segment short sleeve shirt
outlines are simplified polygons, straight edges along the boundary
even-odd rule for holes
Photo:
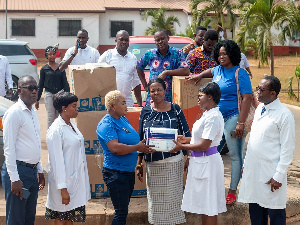
[[[219,145],[222,138],[224,127],[224,121],[221,112],[219,111],[219,107],[216,107],[204,112],[201,118],[195,122],[192,129],[192,133],[191,144],[199,143],[203,139],[207,139],[212,141],[210,148],[211,147],[217,146]]]
[[[103,167],[110,169],[113,169],[121,171],[134,172],[137,160],[137,152],[132,152],[128,154],[124,155],[117,155],[113,153],[108,149],[107,144],[110,140],[118,139],[118,142],[123,144],[130,145],[134,145],[138,144],[140,140],[139,135],[134,129],[129,122],[126,117],[121,117],[118,119],[114,118],[108,114],[106,114],[99,123],[96,130],[97,136],[103,149],[104,156],[104,160]]]
[[[235,76],[236,70],[240,67],[236,66],[231,68],[227,68],[227,69],[220,65],[217,66],[212,69],[213,78],[213,82],[216,82],[219,86],[221,90],[221,97],[220,102],[218,105],[223,116],[225,118],[233,116],[239,113],[238,109],[238,105],[237,88]],[[244,69],[239,69],[239,88],[241,94],[252,94],[252,88],[250,78],[248,74]]]
[[[79,48],[78,51],[77,55],[74,57],[71,63],[71,65],[83,65],[87,63],[97,63],[100,56],[100,54],[98,50],[89,46],[88,46],[84,49]],[[69,59],[71,55],[74,51],[75,50],[75,46],[69,48],[65,54],[63,61],[65,61]]]
[[[212,56],[207,54],[206,53],[203,48],[204,47],[199,47],[195,49],[191,51],[190,51],[186,59],[187,62],[191,73],[195,74],[199,74],[204,71],[210,68],[212,68],[216,65],[214,60]]]
[[[242,52],[241,54],[241,60],[240,64],[239,64],[241,68],[245,69],[249,67],[250,65],[246,57]]]
[[[157,78],[164,70],[172,70],[180,68],[187,68],[188,66],[183,55],[182,50],[177,49],[173,47],[169,47],[169,49],[166,55],[162,56],[157,48],[153,49],[147,51],[142,58],[138,60],[137,66],[140,70],[144,70],[146,66],[150,66],[150,80],[153,79]],[[167,85],[166,94],[165,100],[171,102],[172,102],[172,76],[167,75],[165,79],[166,85]],[[146,104],[149,105],[150,103],[150,96],[148,92],[148,94]]]
[[[118,49],[110,49],[102,54],[99,59],[98,61],[99,63],[104,62],[108,63],[110,65],[114,66],[116,70],[116,74],[117,90],[119,90],[124,96],[126,100],[126,104],[131,107],[135,106],[134,105],[131,92],[132,90],[133,89],[141,83],[136,69],[137,61],[136,57],[131,53],[129,52],[124,56],[120,55],[117,50]]]

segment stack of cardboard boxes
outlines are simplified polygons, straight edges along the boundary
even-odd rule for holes
[[[78,103],[79,113],[76,119],[77,126],[83,135],[84,137],[85,149],[89,173],[89,177],[91,190],[91,194],[92,198],[96,198],[109,196],[109,194],[103,180],[102,173],[102,166],[104,159],[102,148],[96,134],[96,129],[99,122],[106,114],[105,103],[104,96],[110,91],[117,89],[116,82],[116,72],[114,67],[102,63],[100,64],[89,64],[78,66],[69,66],[69,72],[67,77],[70,85],[70,91],[76,95],[79,99]],[[135,189],[133,195],[139,196],[146,195],[146,190],[145,183],[140,183],[140,181],[136,181]],[[134,109],[128,109],[132,114],[128,116],[134,120],[135,126],[138,126],[135,117],[138,121],[139,112]]]
[[[79,101],[78,104],[79,109],[79,113],[76,119],[77,127],[82,133],[85,139],[85,148],[89,173],[92,198],[97,198],[105,196],[109,196],[109,194],[103,180],[101,171],[104,158],[101,146],[96,134],[96,129],[99,122],[106,114],[104,98],[109,91],[116,90],[116,73],[115,68],[104,63],[105,64],[89,64],[78,66],[69,66],[68,80],[70,85],[71,92],[78,96]],[[191,129],[194,122],[199,119],[202,113],[197,104],[197,99],[199,87],[205,83],[211,81],[211,79],[203,79],[196,85],[191,81],[186,81],[184,77],[178,77],[173,77],[173,102],[179,105],[183,111],[187,119],[190,129]],[[129,106],[127,117],[133,127],[138,131],[139,117],[141,108],[130,108]],[[133,196],[142,196],[146,195],[146,190],[145,181],[142,183],[136,179],[135,190],[134,188]]]

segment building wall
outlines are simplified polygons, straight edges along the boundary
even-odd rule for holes
[[[59,43],[59,49],[67,49],[75,44],[76,40],[76,36],[72,36],[64,37],[58,36],[58,23],[59,19],[78,19],[82,20],[82,28],[86,29],[89,33],[89,39],[88,44],[93,47],[97,48],[99,43],[99,14],[81,14],[75,13],[77,14],[68,13],[70,14],[62,13],[8,13],[8,39],[15,38],[19,40],[29,42],[30,49],[33,49],[37,56],[38,57],[44,57],[44,50],[47,46],[52,45]],[[11,23],[12,19],[35,19],[35,37],[23,36],[12,36],[11,26],[12,22]],[[5,36],[5,13],[0,15],[1,20],[0,22],[1,30],[4,31],[0,33],[0,38],[4,40]]]
[[[110,37],[110,21],[114,20],[133,21],[133,35],[143,35],[147,27],[151,25],[151,17],[146,21],[142,21],[141,11],[111,10],[107,10],[106,13],[64,13],[8,13],[8,39],[15,38],[20,40],[29,42],[29,45],[38,57],[43,57],[45,48],[50,45],[53,45],[59,42],[59,47],[64,55],[65,50],[74,45],[77,37],[58,37],[58,19],[78,19],[82,20],[82,28],[86,29],[89,33],[89,38],[88,45],[97,48],[101,53],[110,48],[115,47],[115,38]],[[36,32],[34,37],[22,36],[11,36],[11,19],[35,19]],[[183,12],[167,12],[166,15],[176,15],[179,19],[181,23],[181,26],[175,25],[176,33],[184,32],[188,24],[188,16]],[[5,39],[5,13],[0,13],[0,26],[2,31],[0,34],[0,39]]]

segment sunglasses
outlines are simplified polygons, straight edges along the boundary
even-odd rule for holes
[[[28,85],[30,86],[22,86],[19,88],[25,88],[32,92],[34,90],[38,91],[39,90],[38,86]]]
[[[263,92],[268,90],[269,91],[274,91],[270,89],[264,89],[260,87],[256,87],[256,91],[258,91]]]

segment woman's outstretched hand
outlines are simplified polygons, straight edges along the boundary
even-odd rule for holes
[[[154,145],[146,145],[145,143],[147,139],[144,139],[137,144],[138,148],[138,151],[141,152],[148,154],[151,153],[155,152],[155,150],[151,148],[156,146]]]
[[[174,140],[172,141],[175,143],[175,147],[168,152],[171,153],[176,153],[181,150],[183,149],[183,145],[180,143]]]

